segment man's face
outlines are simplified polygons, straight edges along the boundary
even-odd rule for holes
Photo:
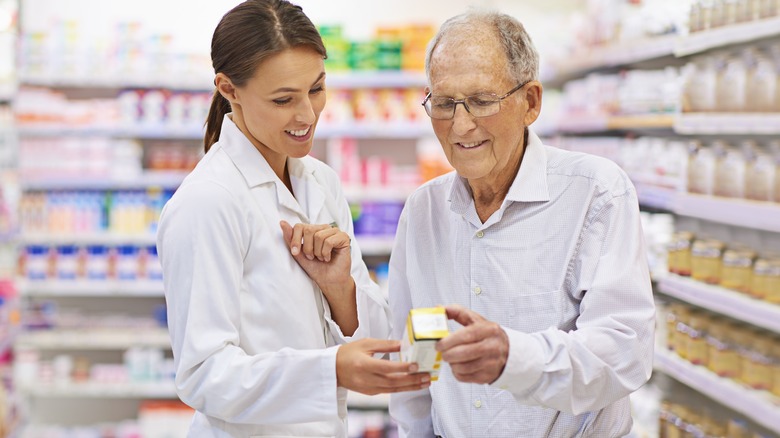
[[[500,102],[500,111],[494,115],[478,118],[468,113],[462,105],[457,105],[454,117],[449,120],[432,120],[433,129],[450,163],[460,175],[472,182],[505,182],[508,173],[513,178],[523,151],[523,136],[525,126],[536,118],[535,112],[529,121],[528,106],[525,96],[527,85]],[[445,36],[437,46],[432,56],[430,66],[431,92],[433,96],[450,97],[457,100],[478,94],[487,93],[502,96],[519,84],[510,76],[508,62],[505,53],[498,40],[491,32],[478,30],[467,35]]]

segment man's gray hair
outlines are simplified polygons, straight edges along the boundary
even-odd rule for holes
[[[436,47],[442,39],[452,33],[458,38],[468,39],[469,29],[491,27],[495,30],[498,38],[503,47],[510,65],[510,75],[519,83],[539,79],[539,56],[529,35],[520,21],[509,15],[495,11],[472,9],[467,12],[448,19],[440,28],[428,45],[425,60],[425,71],[430,86],[430,66],[432,55]]]

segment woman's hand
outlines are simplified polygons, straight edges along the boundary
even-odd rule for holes
[[[284,220],[280,222],[285,241],[290,249],[291,254],[299,264],[327,296],[330,291],[349,289],[353,283],[351,276],[351,256],[350,245],[351,241],[349,235],[335,227],[322,224],[297,224],[292,226]]]
[[[351,263],[350,236],[337,228],[328,225],[297,224],[293,226],[282,220],[280,224],[283,233],[283,237],[296,261],[319,287],[329,304],[333,320],[337,323],[346,336],[350,336],[354,333],[358,326],[356,295],[356,286],[351,274]]]
[[[430,375],[426,373],[417,373],[417,365],[407,363],[374,358],[373,353],[387,353],[400,351],[400,341],[372,339],[368,338],[348,343],[340,346],[337,353],[336,362],[337,385],[350,390],[370,395],[381,393],[390,393],[423,389],[430,386]]]

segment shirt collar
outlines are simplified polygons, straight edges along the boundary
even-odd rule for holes
[[[528,134],[528,141],[518,173],[512,183],[505,199],[504,204],[508,201],[523,202],[545,202],[550,200],[547,178],[547,159],[545,146],[537,135],[529,129]],[[473,202],[471,191],[465,178],[458,176],[453,180],[450,193],[451,210],[462,215]]]

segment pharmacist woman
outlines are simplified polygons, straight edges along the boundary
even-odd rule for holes
[[[398,351],[399,343],[387,339],[389,332],[388,307],[377,286],[370,280],[354,238],[349,208],[334,171],[308,155],[319,116],[325,104],[325,48],[315,27],[298,6],[282,0],[247,0],[226,13],[214,31],[211,49],[216,89],[208,118],[205,139],[206,154],[163,209],[156,243],[162,264],[169,326],[176,369],[175,383],[179,397],[196,410],[189,435],[193,437],[346,437],[346,389],[369,394],[421,389],[429,385],[427,374],[411,374],[417,366],[375,358],[374,354]]]

